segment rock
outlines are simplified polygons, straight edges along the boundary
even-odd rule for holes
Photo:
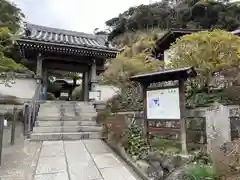
[[[157,161],[161,162],[163,160],[163,156],[158,152],[149,152],[145,158],[144,159],[148,161]]]
[[[147,169],[151,167],[151,165],[145,161],[143,160],[139,160],[135,162],[137,163],[136,164],[140,169],[144,170],[145,174],[147,171]]]
[[[164,171],[160,165],[159,163],[154,165],[153,165],[149,168],[148,168],[146,173],[147,173],[149,179],[154,180],[162,180],[164,177]]]
[[[173,157],[165,156],[163,160],[161,162],[161,166],[169,172],[173,171],[175,169],[176,165],[174,163],[174,158],[176,157]]]
[[[138,156],[133,156],[131,157],[134,162],[136,162],[138,160]]]
[[[167,178],[164,179],[166,180],[186,180],[184,178],[184,174],[185,166],[180,166],[182,167],[177,168],[169,174]]]

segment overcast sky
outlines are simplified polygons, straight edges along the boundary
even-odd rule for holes
[[[54,27],[57,28],[61,28],[69,30],[73,30],[88,33],[93,33],[94,29],[97,28],[103,29],[105,21],[116,16],[129,8],[129,7],[134,6],[141,4],[149,4],[149,2],[155,2],[158,0],[9,0],[14,2],[19,8],[21,8],[26,17],[26,20],[31,23],[36,24]]]

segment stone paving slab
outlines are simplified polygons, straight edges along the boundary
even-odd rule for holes
[[[41,143],[39,142],[26,142],[20,146],[16,146],[14,151],[8,154],[5,150],[4,160],[9,159],[0,168],[0,180],[137,180],[137,179],[121,159],[120,160],[102,140],[92,140],[62,141],[45,141]]]
[[[29,142],[28,140],[24,140],[24,138],[22,134],[22,124],[18,122],[16,125],[16,134],[15,145],[10,145],[11,129],[10,127],[4,129],[4,134],[3,153],[2,166],[0,166],[0,180],[32,180],[34,176],[34,174],[37,164],[37,162],[39,155],[41,147],[42,142]]]
[[[89,162],[84,162],[80,163],[72,164],[72,166],[69,166],[69,168],[70,180],[91,180],[102,179],[100,172],[96,166],[93,161],[87,161]]]
[[[100,171],[102,175],[104,180],[136,180],[136,179],[125,166],[120,166],[122,167],[116,167],[106,168],[100,169]]]
[[[111,152],[111,149],[101,140],[83,140],[83,142],[88,150],[90,154],[91,153],[92,154],[107,153]]]
[[[45,174],[37,175],[35,176],[35,180],[68,180],[69,178],[68,179],[68,174],[66,173],[56,173],[52,174]]]
[[[41,150],[40,157],[47,157],[60,156],[64,156],[64,153],[63,144],[59,144],[61,145],[53,145],[43,146]]]
[[[115,155],[111,153],[104,153],[102,154],[92,154],[92,156],[96,164],[99,169],[114,167],[122,166],[121,162],[117,159]]]
[[[67,169],[65,158],[65,156],[60,156],[46,157],[42,157],[40,156],[37,167],[36,174],[42,174],[53,173],[57,173],[66,172],[66,167]]]

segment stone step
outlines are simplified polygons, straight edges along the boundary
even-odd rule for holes
[[[41,120],[42,121],[60,121],[61,117],[60,115],[55,115],[57,116],[51,115],[44,115],[38,114],[37,119],[37,121]]]
[[[102,127],[100,126],[67,126],[63,125],[65,126],[53,126],[45,127],[47,126],[43,127],[43,126],[34,127],[33,130],[34,133],[47,133],[64,132],[102,132]]]
[[[83,120],[81,121],[56,121],[52,120],[54,121],[36,121],[35,125],[36,127],[39,126],[45,126],[43,127],[50,126],[95,126],[97,125],[96,121]]]
[[[72,116],[74,115],[70,116],[62,116],[64,117],[58,116],[39,116],[38,114],[37,119],[37,121],[92,121],[94,120],[95,122],[95,116]]]
[[[38,112],[38,114],[43,115],[58,115],[62,113],[59,111],[49,111],[51,110],[47,111],[40,109]]]
[[[41,141],[58,140],[73,140],[90,139],[104,139],[102,132],[77,132],[73,133],[69,132],[62,132],[60,133],[32,133],[30,139],[33,141]]]
[[[85,113],[83,112],[88,113],[96,113],[96,109],[75,109],[75,112],[81,113]]]
[[[91,117],[97,116],[97,112],[77,112],[78,116],[81,116],[86,117],[93,116]]]
[[[55,109],[51,108],[47,109],[46,107],[46,109],[40,108],[39,111],[39,113],[55,113],[53,114],[58,113],[62,112],[59,110],[61,109]]]

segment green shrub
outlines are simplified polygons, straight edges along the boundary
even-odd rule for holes
[[[212,166],[207,165],[191,164],[186,168],[185,174],[186,180],[216,180],[216,175],[214,170]]]
[[[143,129],[140,127],[136,125],[131,125],[126,133],[126,137],[127,137],[126,143],[124,145],[126,151],[129,155],[133,157],[134,156],[138,159],[142,157],[149,149],[144,139],[143,133]]]

